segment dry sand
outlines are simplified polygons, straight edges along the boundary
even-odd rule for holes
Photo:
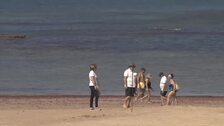
[[[159,97],[152,97],[152,104],[137,102],[135,102],[133,112],[129,109],[123,109],[122,107],[123,97],[105,96],[100,98],[100,104],[103,111],[89,111],[88,105],[89,99],[88,97],[74,96],[0,96],[0,126],[180,126],[224,126],[224,97],[178,97],[179,104],[176,106],[160,106],[159,101]]]

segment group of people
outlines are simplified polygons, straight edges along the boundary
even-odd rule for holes
[[[145,68],[141,68],[141,69],[139,73],[135,73],[134,70],[136,66],[133,64],[131,64],[124,72],[124,82],[125,94],[126,98],[125,98],[123,106],[124,108],[128,108],[130,107],[133,100],[132,100],[134,96],[136,96],[135,100],[141,100],[141,101],[146,98],[147,98],[147,100],[150,104],[150,97],[151,95],[150,90],[152,89],[151,85],[151,81],[152,75],[150,74],[145,75]],[[145,94],[146,91],[146,96]]]
[[[141,68],[139,73],[136,73],[134,70],[136,66],[134,65],[136,64],[132,64],[128,66],[128,67],[124,72],[124,79],[125,97],[123,105],[124,108],[128,108],[133,107],[132,103],[134,102],[133,100],[139,101],[137,100],[143,101],[145,98],[149,104],[151,102],[150,98],[151,94],[150,90],[153,90],[151,86],[151,82],[152,76],[151,74],[145,74],[146,70],[145,68]],[[166,76],[162,71],[159,75],[161,78],[160,82],[160,86],[161,92],[160,90],[161,98],[161,105],[170,105],[177,102],[176,96],[177,88],[176,84],[174,80],[174,75],[170,74]],[[89,85],[91,93],[90,98],[90,110],[101,110],[98,106],[98,100],[100,95],[99,82],[96,75],[97,65],[95,64],[91,64],[90,66],[89,79]],[[94,101],[94,97],[95,99],[95,106],[93,105]],[[135,98],[135,99],[132,98],[136,97]]]
[[[177,104],[176,92],[177,92],[179,87],[178,86],[174,79],[174,75],[172,74],[168,74],[167,76],[162,72],[160,72],[159,75],[161,77],[160,84],[160,88],[161,92],[160,90],[161,100],[161,105],[166,105]]]

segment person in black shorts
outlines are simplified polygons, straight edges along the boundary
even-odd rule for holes
[[[135,65],[134,64],[130,64],[132,65],[129,65],[128,69],[125,70],[124,75],[124,80],[125,96],[126,96],[124,102],[123,107],[125,108],[129,108],[130,106],[131,101],[135,94],[136,90],[137,82],[137,78],[136,80],[137,73],[134,72]]]
[[[161,91],[160,90],[161,100],[161,106],[166,104],[166,100],[167,88],[167,78],[163,72],[160,72],[159,75],[160,78],[161,76],[160,85],[160,89]]]

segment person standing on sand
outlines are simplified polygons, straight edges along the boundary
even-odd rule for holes
[[[160,83],[160,87],[161,91],[160,90],[161,100],[161,106],[165,105],[167,90],[167,78],[162,71],[161,73],[160,71],[159,76],[160,77],[161,77]]]
[[[168,87],[168,92],[167,101],[167,105],[171,105],[173,103],[175,102],[173,101],[177,102],[176,95],[176,83],[174,79],[173,80],[174,76],[173,74],[169,74],[168,77],[169,81],[168,84],[169,82]]]
[[[96,73],[97,67],[97,65],[96,64],[92,64],[90,65],[89,80],[89,85],[91,93],[90,98],[90,110],[98,109],[98,101],[100,93],[98,80],[97,77]],[[95,99],[95,108],[93,107],[94,97]]]
[[[133,64],[131,64],[130,66],[129,64],[128,70],[127,68],[124,72],[124,81],[125,95],[126,97],[124,101],[123,107],[125,108],[129,108],[130,106],[131,101],[134,96],[136,89],[136,85],[137,81],[136,77],[137,73],[134,73],[134,68],[137,67]]]
[[[144,97],[145,89],[145,70],[146,72],[145,68],[141,68],[141,69],[137,76],[137,85],[138,83],[137,87],[138,91],[138,96],[136,97],[136,101],[140,98]]]

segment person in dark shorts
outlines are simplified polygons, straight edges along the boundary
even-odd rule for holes
[[[160,84],[160,88],[161,102],[161,106],[166,104],[166,100],[167,88],[167,78],[163,72],[160,72],[159,75],[160,78],[161,76]]]
[[[126,96],[129,96],[134,97],[136,90],[136,88],[128,87],[126,89]]]
[[[166,97],[167,91],[160,91],[160,95],[164,97]]]
[[[123,107],[125,108],[129,108],[130,106],[131,101],[135,94],[136,88],[137,78],[136,80],[137,73],[134,72],[135,65],[134,64],[130,64],[132,65],[129,65],[128,70],[127,68],[124,72],[124,80],[125,96],[126,96],[124,102]]]

